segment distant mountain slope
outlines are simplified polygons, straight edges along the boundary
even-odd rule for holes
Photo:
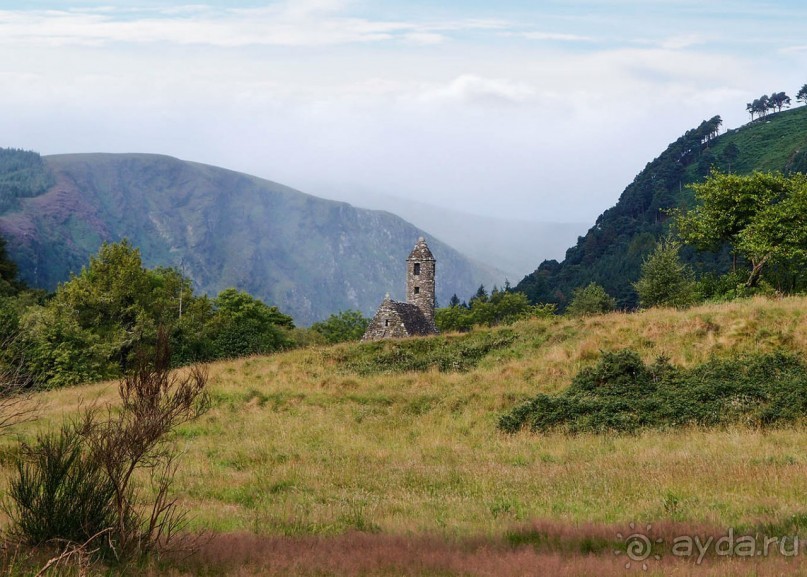
[[[686,188],[688,184],[702,180],[713,166],[725,172],[748,173],[754,170],[807,171],[807,106],[768,116],[715,137],[719,117],[706,121],[671,144],[662,154],[647,165],[624,191],[615,206],[605,211],[596,221],[595,225],[568,250],[562,263],[552,260],[542,262],[537,270],[520,281],[515,290],[523,292],[534,302],[554,302],[563,307],[568,301],[574,288],[598,281],[616,299],[620,307],[634,307],[637,302],[632,283],[638,278],[642,260],[668,228],[666,211],[673,207],[690,205],[693,201],[692,192]],[[725,251],[720,254],[700,253],[685,249],[681,255],[699,271],[725,272],[730,265],[730,255]]]
[[[19,265],[22,278],[31,285],[51,289],[80,269],[103,242],[127,238],[142,251],[146,265],[178,266],[201,290],[213,294],[230,285],[245,290],[291,313],[299,324],[307,324],[340,310],[354,307],[370,314],[388,291],[396,298],[403,298],[405,261],[418,236],[426,236],[438,262],[438,301],[447,302],[452,294],[470,295],[480,283],[490,284],[499,278],[471,262],[451,248],[392,214],[360,209],[307,195],[276,183],[219,168],[156,155],[136,154],[80,154],[43,157],[56,183],[36,196],[15,199],[15,206],[0,214],[0,233],[8,240],[8,251]]]
[[[346,201],[356,206],[389,211],[422,228],[430,231],[468,257],[493,266],[502,271],[498,284],[506,277],[513,283],[533,270],[538,258],[550,259],[562,257],[567,249],[589,225],[583,222],[558,222],[511,219],[473,214],[462,211],[462,206],[452,209],[400,197],[350,189],[336,192],[333,198]],[[470,295],[458,295],[464,298]]]

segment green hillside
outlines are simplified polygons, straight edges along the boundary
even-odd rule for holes
[[[669,227],[668,209],[691,205],[693,196],[687,185],[701,181],[714,166],[724,172],[749,173],[755,170],[791,172],[807,170],[807,106],[773,114],[715,137],[721,119],[716,117],[687,132],[645,167],[624,191],[615,206],[605,211],[590,230],[568,251],[563,262],[544,261],[537,269],[518,283],[516,290],[523,292],[534,302],[553,302],[565,307],[574,288],[597,282],[616,298],[619,306],[625,308],[635,307],[638,301],[631,284],[638,278],[641,262]],[[731,265],[731,257],[727,249],[717,254],[701,253],[688,249],[681,256],[699,272],[725,273]]]
[[[227,170],[163,156],[139,154],[83,154],[44,157],[44,173],[56,183],[29,194],[17,194],[5,209],[0,204],[0,232],[7,240],[9,253],[19,266],[20,278],[32,286],[51,289],[81,268],[104,242],[127,238],[141,250],[146,266],[174,266],[190,277],[198,289],[211,295],[233,285],[291,313],[299,325],[307,324],[349,307],[370,314],[388,291],[396,298],[403,298],[405,260],[418,236],[426,236],[438,260],[438,301],[447,302],[452,294],[469,294],[482,283],[502,282],[494,274],[472,263],[451,248],[392,214],[355,208],[347,204],[319,199],[276,183]]]

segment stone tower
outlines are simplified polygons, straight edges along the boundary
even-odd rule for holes
[[[435,259],[422,236],[407,259],[407,302],[399,302],[392,300],[388,293],[370,323],[362,339],[363,341],[433,335],[438,333],[434,320],[435,298]]]
[[[434,325],[435,297],[435,277],[436,261],[423,237],[420,237],[407,260],[407,302],[415,305],[419,308],[430,325]]]

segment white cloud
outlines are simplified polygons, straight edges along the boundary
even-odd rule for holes
[[[678,35],[669,37],[664,39],[658,44],[660,48],[667,50],[680,50],[706,43],[707,39],[699,35],[693,34],[686,35]]]
[[[780,54],[794,54],[807,53],[807,45],[793,45],[795,46],[790,46],[780,49]]]
[[[501,22],[482,20],[455,21],[431,23],[370,19],[344,16],[345,3],[338,0],[296,0],[258,9],[239,9],[217,10],[198,6],[160,9],[146,15],[125,10],[101,10],[95,9],[8,11],[0,11],[0,43],[50,46],[81,45],[168,43],[183,45],[205,45],[217,47],[278,46],[321,46],[388,41],[396,39],[419,44],[435,44],[443,41],[446,33],[475,29],[502,28]]]
[[[403,38],[410,43],[421,45],[434,45],[443,43],[447,39],[445,35],[432,32],[413,32],[405,34]]]
[[[594,38],[593,37],[574,34],[552,33],[534,31],[532,32],[526,32],[521,34],[522,37],[530,40],[549,41],[572,42],[593,42]]]
[[[506,79],[496,78],[486,78],[471,74],[462,74],[447,85],[436,87],[428,87],[422,90],[418,98],[421,102],[434,102],[457,101],[475,104],[484,104],[488,103],[497,104],[505,103],[516,104],[524,103],[535,95],[535,91],[527,84]]]

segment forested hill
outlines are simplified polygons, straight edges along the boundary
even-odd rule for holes
[[[402,219],[386,212],[358,209],[346,203],[323,200],[273,182],[219,168],[156,155],[136,154],[85,154],[42,157],[20,151],[0,149],[0,235],[6,238],[8,252],[19,267],[21,278],[31,286],[52,289],[82,268],[103,242],[127,238],[141,250],[146,266],[175,266],[192,279],[197,289],[212,295],[230,286],[244,290],[292,315],[302,326],[349,307],[370,314],[388,291],[396,298],[404,298],[405,260],[419,236],[425,236],[439,261],[438,300],[447,303],[452,294],[470,294],[482,283],[502,282],[495,273],[484,269]]]
[[[715,117],[688,131],[645,167],[624,191],[615,206],[605,211],[586,235],[579,238],[576,245],[568,250],[562,263],[552,260],[541,263],[537,270],[520,281],[514,289],[526,294],[532,302],[550,302],[565,306],[574,289],[596,281],[617,299],[618,307],[633,308],[638,300],[631,284],[638,279],[642,259],[652,250],[657,239],[666,233],[669,224],[666,212],[671,208],[689,205],[694,197],[686,185],[703,180],[713,166],[725,172],[749,173],[755,170],[793,172],[807,172],[807,106],[773,114],[717,136],[721,118]],[[682,252],[683,258],[699,272],[724,272],[730,267],[730,257],[727,250],[720,254],[698,253],[688,249]]]

